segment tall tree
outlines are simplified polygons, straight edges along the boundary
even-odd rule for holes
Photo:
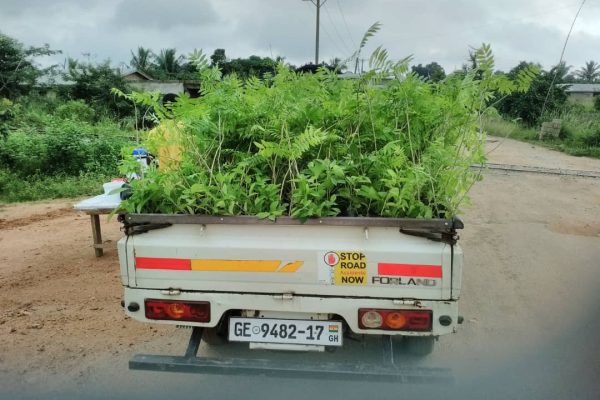
[[[268,57],[263,58],[252,54],[249,58],[243,58],[233,59],[225,62],[220,65],[221,70],[225,76],[226,75],[234,73],[238,76],[244,79],[253,76],[262,77],[265,73],[275,74],[278,62]]]
[[[600,65],[594,61],[588,61],[582,68],[576,71],[575,75],[582,81],[586,83],[593,83],[600,79]]]
[[[535,77],[528,91],[523,93],[513,93],[500,99],[496,107],[501,113],[512,118],[520,118],[526,125],[533,126],[540,122],[542,116],[542,109],[546,113],[550,114],[562,108],[567,100],[567,95],[565,91],[565,86],[560,85],[568,72],[568,68],[563,64],[559,64],[548,71],[543,71]],[[515,79],[521,71],[535,64],[522,61],[506,75],[510,78]],[[544,110],[544,103],[547,104]],[[538,64],[537,68],[542,68]],[[554,77],[556,73],[556,80]]]
[[[157,55],[155,57],[158,69],[164,73],[168,77],[174,77],[181,68],[181,65],[184,61],[184,57],[182,56],[177,57],[175,48],[169,48],[165,49],[161,49],[160,53]]]
[[[337,71],[341,73],[342,72],[346,70],[347,70],[347,66],[341,58],[336,57],[332,59],[331,59],[329,63],[330,66],[332,67]]]
[[[564,61],[562,61],[555,66],[554,66],[552,70],[556,75],[555,83],[576,83],[579,79],[570,71],[573,67],[569,65]]]
[[[131,67],[137,70],[144,72],[148,72],[152,65],[152,57],[153,53],[150,49],[139,46],[135,54],[132,50],[131,53],[132,57],[130,63]]]
[[[569,77],[572,66],[567,65],[565,61],[561,61],[560,63],[553,67],[551,71],[555,74],[556,74],[556,78],[555,82],[558,83],[564,83],[568,78]]]
[[[34,58],[40,56],[46,56],[60,53],[60,51],[50,50],[48,43],[41,47],[33,47],[25,48],[22,43],[6,35],[0,33],[0,97],[14,98],[29,91],[33,86],[38,78],[53,68],[51,67],[44,69],[39,68],[35,63]]]
[[[442,66],[436,62],[432,62],[424,66],[421,63],[417,66],[411,66],[412,71],[418,75],[428,79],[434,82],[438,82],[442,80],[447,76]]]
[[[226,62],[226,58],[225,49],[220,48],[216,49],[215,49],[213,53],[210,57],[211,61],[211,66],[216,66],[221,65]]]
[[[67,71],[62,74],[65,81],[71,82],[71,85],[66,86],[64,95],[68,98],[78,100],[82,100],[94,107],[97,110],[105,111],[112,116],[118,118],[132,114],[133,108],[127,100],[115,96],[110,92],[113,87],[125,92],[130,91],[121,75],[116,69],[112,68],[108,61],[100,64],[83,63],[69,58]]]

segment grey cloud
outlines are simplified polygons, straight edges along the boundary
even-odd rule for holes
[[[255,8],[252,14],[246,13],[240,15],[233,31],[229,34],[248,46],[255,49],[263,49],[262,54],[272,51],[274,56],[279,55],[301,59],[310,60],[314,43],[314,11],[301,1],[295,1],[284,7],[279,6],[281,1],[269,0],[271,1],[261,1],[261,7]],[[226,43],[221,46],[226,47]]]
[[[2,0],[0,7],[0,12],[5,15],[15,17],[25,15],[28,13],[40,13],[49,12],[60,8],[61,1],[53,2],[42,0],[33,0],[29,1],[17,0]]]
[[[157,50],[166,47],[175,47],[182,55],[195,48],[203,48],[209,55],[217,47],[225,48],[229,57],[243,57],[253,54],[264,56],[284,56],[292,63],[299,64],[312,60],[314,55],[315,8],[311,3],[298,0],[141,0],[0,0],[0,30],[30,45],[46,43],[75,57],[86,51],[97,55],[97,60],[109,58],[116,62],[130,60],[130,50],[140,45]],[[460,67],[467,57],[469,46],[478,46],[483,42],[490,43],[496,55],[498,69],[508,70],[522,60],[540,61],[546,68],[556,63],[568,28],[578,5],[576,0],[556,0],[549,3],[543,0],[488,2],[472,0],[371,0],[328,0],[321,12],[321,59],[344,58],[350,54],[366,29],[375,21],[383,22],[383,28],[369,43],[363,54],[366,58],[376,46],[383,45],[394,60],[413,54],[415,63],[439,62],[448,70]],[[566,52],[567,62],[578,67],[586,60],[593,59],[600,61],[597,44],[600,38],[600,26],[594,22],[600,19],[600,6],[588,2],[582,12]]]
[[[213,7],[209,0],[178,0],[174,1],[156,0],[125,0],[120,2],[116,8],[114,20],[112,21],[113,25],[125,30],[133,28],[147,30],[170,30],[177,27],[187,27],[205,26],[218,23],[220,18]]]

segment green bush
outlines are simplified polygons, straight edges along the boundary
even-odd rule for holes
[[[521,124],[498,117],[487,117],[483,119],[483,126],[485,131],[494,136],[507,137],[543,145],[576,156],[587,156],[600,158],[600,114],[589,110],[584,107],[567,107],[562,111],[549,116],[550,119],[561,119],[562,125],[559,138],[546,138],[539,142],[539,129],[527,127]]]
[[[4,140],[0,140],[0,167],[8,168],[14,173],[22,177],[38,174],[50,175],[63,174],[76,176],[82,173],[91,172],[105,174],[117,174],[120,157],[120,149],[130,140],[116,123],[105,121],[95,125],[69,119],[65,120],[51,116],[43,117],[45,125],[41,128],[21,127],[9,133]]]
[[[106,117],[115,118],[120,118],[134,115],[134,109],[132,105],[126,101],[111,94],[111,89],[117,88],[123,91],[129,91],[128,87],[123,78],[117,70],[111,67],[109,61],[99,64],[95,64],[82,63],[70,58],[67,72],[63,74],[63,78],[72,84],[63,87],[60,94],[63,98],[84,101],[94,109],[99,114]]]
[[[59,106],[56,110],[56,116],[63,119],[68,119],[90,123],[93,122],[95,115],[95,111],[89,106],[82,101],[69,101]]]
[[[570,124],[566,123],[561,123],[561,128],[559,134],[559,139],[563,140],[572,138],[575,136],[575,132],[573,128]]]
[[[0,98],[0,138],[5,137],[8,133],[9,129],[9,125],[14,118],[14,107],[13,103],[9,100],[4,98]]]
[[[596,111],[600,111],[600,95],[594,97],[594,108]]]
[[[525,124],[531,127],[537,125],[548,115],[563,109],[567,101],[567,95],[564,87],[556,84],[561,82],[554,82],[554,75],[555,69],[548,71],[543,71],[535,78],[527,92],[519,92],[513,93],[507,96],[502,96],[498,102],[497,107],[502,114],[509,118],[519,118]],[[515,79],[521,71],[531,68],[532,65],[522,61],[518,66],[514,68],[509,72],[508,76]]]
[[[89,195],[100,194],[102,190],[102,183],[107,182],[111,176],[92,173],[85,173],[80,175],[74,176],[59,175],[55,176],[46,176],[36,175],[25,178],[19,175],[4,169],[0,169],[0,203],[5,203],[60,198],[70,198]]]
[[[183,151],[180,169],[150,170],[143,179],[133,183],[133,195],[124,205],[131,212],[192,213],[219,215],[255,215],[264,219],[287,215],[300,219],[325,216],[375,216],[425,218],[455,216],[470,187],[480,177],[470,166],[484,161],[483,145],[485,138],[479,131],[479,116],[485,106],[481,99],[491,98],[498,90],[504,93],[526,89],[534,74],[529,69],[519,76],[519,83],[493,73],[493,59],[490,49],[485,46],[476,53],[480,67],[461,76],[455,76],[438,83],[427,82],[409,71],[408,59],[396,63],[388,60],[386,51],[378,48],[371,57],[371,71],[356,80],[342,79],[336,73],[322,69],[313,74],[294,73],[281,64],[276,75],[242,81],[234,75],[223,76],[218,68],[202,70],[203,96],[195,100],[182,95],[170,109],[162,107],[151,94],[134,94],[126,97],[137,99],[143,104],[154,104],[164,128],[172,131],[162,140],[147,141],[147,148],[177,144]]]
[[[500,117],[483,118],[483,129],[490,135],[500,137],[506,137],[520,140],[531,141],[537,140],[539,136],[539,130],[527,127],[517,122],[504,119]]]
[[[571,138],[576,141],[583,141],[585,137],[594,136],[600,129],[600,114],[597,112],[585,109],[583,110],[571,111],[560,114],[557,118],[561,118],[564,124],[568,125],[573,132]]]
[[[45,161],[47,157],[47,145],[45,135],[41,135],[21,129],[10,133],[4,140],[0,142],[0,167],[8,168],[20,176],[25,177],[36,174],[45,170]]]
[[[42,132],[50,120],[54,119],[56,110],[64,101],[53,96],[44,96],[34,94],[19,98],[15,105],[15,115],[13,129],[22,128],[39,132]]]
[[[589,133],[589,134],[582,137],[582,141],[585,145],[598,148],[597,150],[600,150],[600,128],[598,128],[593,132]]]

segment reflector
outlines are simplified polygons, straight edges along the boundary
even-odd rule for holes
[[[386,315],[385,322],[385,324],[388,328],[397,330],[405,326],[407,322],[407,319],[402,313],[398,312],[391,312]]]
[[[359,313],[361,325],[368,328],[378,328],[382,326],[383,320],[382,316],[376,311],[366,311],[361,317]]]
[[[400,331],[432,331],[432,310],[401,310],[379,309],[359,309],[358,313],[359,327],[363,329],[399,330]]]
[[[204,302],[180,301],[168,300],[146,299],[144,303],[145,305],[145,315],[147,319],[162,320],[174,320],[196,322],[210,322],[210,302]]]
[[[167,306],[167,314],[173,318],[174,319],[180,319],[184,316],[185,312],[185,305],[180,303],[174,303]]]

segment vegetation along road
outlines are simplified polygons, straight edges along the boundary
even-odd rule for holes
[[[46,393],[58,398],[87,394],[88,398],[124,395],[132,390],[132,384],[143,398],[161,398],[174,391],[195,398],[235,398],[242,391],[250,398],[366,398],[398,398],[398,392],[429,398],[444,393],[445,398],[512,398],[597,398],[598,358],[598,323],[600,274],[600,183],[599,179],[487,170],[483,180],[473,187],[471,204],[463,214],[466,228],[460,240],[466,255],[462,309],[464,323],[456,334],[443,337],[432,355],[420,360],[410,358],[400,350],[396,352],[396,363],[412,370],[438,368],[454,377],[453,385],[379,383],[374,390],[372,384],[298,379],[210,376],[128,371],[127,360],[135,353],[182,354],[189,331],[173,328],[141,324],[126,319],[119,304],[122,292],[115,247],[97,260],[90,248],[89,218],[71,211],[72,199],[4,206],[0,211],[0,383],[0,397],[25,393]],[[600,160],[573,157],[521,142],[494,138],[488,142],[489,162],[592,171],[600,171]],[[341,362],[377,362],[382,359],[379,341],[354,342],[332,355],[284,353],[263,353],[259,355],[293,363],[299,357],[320,360],[325,356]],[[201,347],[201,353],[256,357],[244,344],[213,348]],[[119,225],[114,219],[103,224],[107,239],[115,243],[120,237]]]

